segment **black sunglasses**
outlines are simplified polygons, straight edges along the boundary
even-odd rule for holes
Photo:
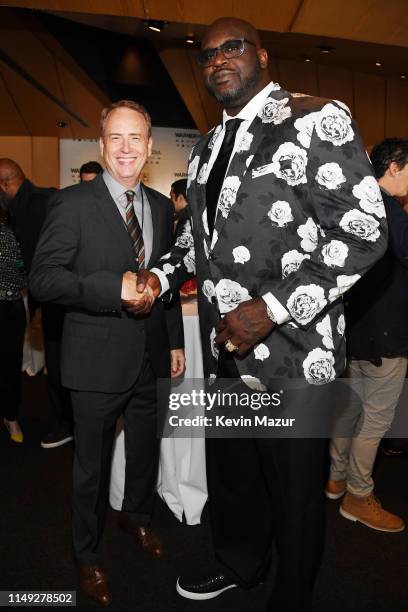
[[[254,46],[257,46],[255,44],[245,38],[240,38],[238,39],[234,39],[228,40],[218,47],[205,49],[202,50],[197,53],[196,57],[198,65],[202,68],[208,67],[214,64],[218,51],[227,59],[235,58],[241,56],[245,50],[245,43],[248,43]]]

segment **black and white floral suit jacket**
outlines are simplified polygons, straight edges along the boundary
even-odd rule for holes
[[[315,385],[326,384],[342,373],[345,363],[345,325],[342,296],[385,252],[387,239],[385,213],[381,194],[370,163],[348,108],[341,102],[289,93],[272,83],[270,93],[250,126],[240,139],[223,184],[213,236],[209,235],[206,214],[206,189],[207,167],[214,141],[222,128],[218,125],[192,149],[188,171],[188,199],[192,212],[192,224],[188,223],[171,252],[162,258],[159,266],[167,277],[171,292],[177,291],[181,282],[197,273],[199,311],[206,377],[216,376],[219,349],[214,341],[219,314],[231,311],[241,302],[271,292],[289,314],[289,320],[278,327],[244,358],[235,360],[243,380],[254,378],[267,386],[277,377],[302,378]]]

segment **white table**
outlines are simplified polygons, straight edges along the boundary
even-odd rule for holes
[[[158,492],[180,522],[184,514],[187,524],[192,525],[200,523],[201,514],[207,498],[206,466],[205,461],[205,437],[195,438],[168,438],[162,439],[158,480]],[[185,340],[186,364],[185,378],[203,379],[203,372],[201,342],[196,302],[189,300],[182,303]],[[125,467],[124,434],[120,426],[113,453],[110,492],[110,505],[120,511],[123,499]]]

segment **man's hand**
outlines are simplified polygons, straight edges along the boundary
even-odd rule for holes
[[[149,313],[156,299],[161,291],[161,285],[159,279],[156,274],[153,273],[148,270],[143,269],[137,272],[139,273],[133,275],[135,284],[134,285],[136,293],[136,298],[128,301],[125,306],[127,311],[136,315]],[[140,296],[144,297],[146,301],[140,301]]]
[[[129,271],[123,274],[122,281],[121,299],[123,305],[126,310],[131,312],[135,315],[147,314],[149,312],[154,301],[153,297],[148,289],[142,291],[138,291],[136,285],[137,279],[136,274]]]
[[[171,378],[175,378],[179,376],[183,373],[185,366],[185,356],[184,349],[171,349]]]
[[[267,306],[265,302],[262,298],[258,297],[247,301],[243,302],[235,309],[224,317],[219,323],[216,328],[218,333],[215,339],[219,345],[224,345],[225,341],[229,339],[232,344],[239,348],[234,354],[241,356],[248,352],[252,347],[268,335],[276,325],[269,318],[267,314]]]

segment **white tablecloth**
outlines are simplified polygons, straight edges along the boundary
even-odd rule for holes
[[[166,438],[161,441],[161,446],[158,482],[158,492],[180,522],[184,514],[187,524],[194,525],[200,522],[201,514],[207,498],[207,490],[205,456],[205,438]],[[185,339],[186,365],[185,378],[203,379],[202,353],[196,302],[188,301],[183,304],[183,320]],[[123,498],[125,465],[124,440],[123,432],[120,428],[115,444],[113,456],[110,490],[110,504],[115,510],[120,510]]]

